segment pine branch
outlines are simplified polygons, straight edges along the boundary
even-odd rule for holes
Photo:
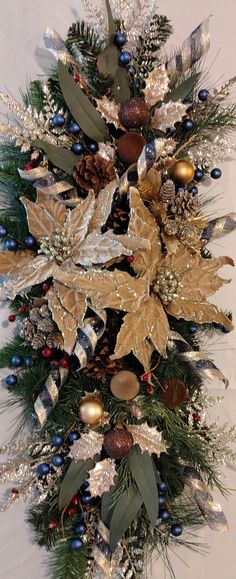
[[[90,553],[88,546],[84,546],[81,550],[77,551],[72,551],[69,540],[60,541],[56,547],[53,553],[51,560],[51,579],[84,579],[87,571]]]
[[[42,82],[38,80],[34,80],[36,81],[31,81],[28,85],[25,91],[21,91],[22,98],[25,106],[28,107],[30,106],[35,109],[39,112],[42,111],[44,104],[44,97],[42,85]]]
[[[149,71],[150,72],[154,67],[155,63],[159,61],[159,51],[166,42],[171,34],[173,30],[169,20],[166,16],[155,14],[149,22],[145,22],[144,34],[139,37],[136,45],[136,49],[133,58],[135,64],[141,73]]]

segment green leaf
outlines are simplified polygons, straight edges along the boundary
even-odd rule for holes
[[[133,477],[136,483],[146,508],[148,516],[153,527],[155,526],[158,515],[158,493],[154,468],[152,458],[146,450],[143,454],[138,445],[134,445],[131,453],[128,458],[129,466]]]
[[[80,88],[75,82],[61,61],[59,61],[58,66],[59,81],[64,98],[72,116],[79,125],[85,134],[91,139],[100,142],[102,142],[109,137],[109,132],[106,124],[99,113]]]
[[[200,77],[200,73],[195,73],[190,77],[183,82],[183,83],[166,95],[165,102],[181,100],[183,102],[187,97],[187,96],[191,94]]]
[[[118,68],[118,64],[119,52],[116,46],[112,45],[113,46],[107,46],[99,55],[97,61],[97,66],[100,73],[105,75],[109,75],[113,77],[116,75],[116,72]]]
[[[70,465],[62,482],[59,497],[59,510],[61,511],[65,505],[69,502],[76,493],[88,475],[88,471],[93,468],[95,463],[92,459],[85,460],[87,461],[79,460],[78,462],[72,461]]]
[[[113,490],[103,493],[102,497],[101,506],[101,519],[104,524],[108,527],[110,526],[111,518],[115,507],[114,500],[114,492],[115,488],[113,488]]]
[[[112,95],[114,99],[115,99],[117,103],[121,103],[129,99],[131,94],[128,76],[127,72],[124,68],[118,67],[114,80],[114,83],[112,89]]]
[[[134,486],[130,486],[127,490],[122,493],[117,501],[112,517],[110,527],[110,546],[111,550],[113,550],[136,516],[142,505],[143,504],[143,500],[140,494]]]
[[[108,20],[108,36],[110,45],[112,43],[113,43],[115,32],[116,34],[116,27],[115,22],[113,18],[111,7],[109,1],[110,0],[106,0],[106,5]]]
[[[54,165],[70,175],[72,174],[77,161],[77,157],[72,152],[67,149],[57,146],[51,144],[47,142],[40,140],[35,140],[32,144],[34,146],[44,150],[48,158]]]

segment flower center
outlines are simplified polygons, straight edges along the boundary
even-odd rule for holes
[[[65,261],[69,258],[71,254],[72,246],[71,239],[68,238],[64,229],[58,229],[52,234],[51,238],[47,236],[40,239],[40,248],[38,252],[39,254],[43,254],[47,256],[50,261],[56,261],[59,265]]]
[[[178,298],[179,294],[178,292],[181,286],[180,282],[178,278],[173,271],[167,268],[160,268],[156,281],[153,287],[155,293],[157,293],[164,304],[170,303],[174,301]]]

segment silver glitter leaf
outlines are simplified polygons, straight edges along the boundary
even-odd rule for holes
[[[103,493],[109,490],[114,483],[114,478],[117,474],[115,464],[115,460],[109,458],[97,463],[96,463],[95,467],[89,471],[90,478],[89,479],[89,489],[92,497],[98,496],[102,496]]]
[[[74,443],[72,447],[70,452],[70,456],[76,461],[81,460],[86,460],[89,458],[91,458],[97,454],[100,454],[103,444],[104,436],[92,430],[90,430],[81,434],[81,438]]]

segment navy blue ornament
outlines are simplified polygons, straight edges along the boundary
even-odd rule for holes
[[[160,495],[158,498],[158,502],[160,507],[164,507],[166,503],[166,500],[164,496]]]
[[[183,528],[182,530],[182,525],[178,523],[176,523],[171,526],[171,534],[176,537],[180,536],[182,534]]]
[[[231,331],[222,324],[220,329],[221,329],[222,332],[226,334],[230,332]]]
[[[10,375],[8,375],[5,380],[7,385],[10,387],[15,386],[17,383],[17,376],[12,374]]]
[[[211,177],[214,179],[219,179],[221,177],[222,173],[221,169],[217,168],[213,168],[211,172]]]
[[[69,128],[69,132],[73,135],[77,135],[80,131],[80,127],[79,126],[76,122],[72,122]]]
[[[141,85],[141,81],[138,79],[134,81],[134,86],[137,90],[140,89]]]
[[[194,197],[195,196],[198,194],[198,188],[195,186],[193,186],[190,190],[190,191]]]
[[[158,489],[160,493],[164,493],[166,490],[166,483],[164,482],[162,482],[158,484]]]
[[[203,102],[207,101],[207,100],[209,96],[209,91],[206,89],[201,89],[198,94],[198,99]]]
[[[22,356],[17,354],[16,353],[13,357],[12,355],[11,362],[11,366],[15,367],[19,367],[23,365],[24,361]]]
[[[87,142],[87,146],[88,150],[92,153],[96,153],[98,150],[99,149],[98,144],[96,141],[90,140],[92,141]]]
[[[44,476],[48,474],[50,471],[50,465],[46,463],[42,463],[38,465],[37,470],[39,474],[40,475]]]
[[[192,119],[188,118],[184,120],[182,124],[182,128],[186,131],[192,130],[193,128],[193,123]]]
[[[80,434],[78,433],[79,432],[73,431],[68,435],[68,439],[67,439],[69,444],[73,444],[74,442],[80,438]]]
[[[14,239],[12,238],[7,239],[4,243],[4,248],[10,251],[14,251],[16,250],[18,246],[18,242]]]
[[[71,147],[71,150],[74,154],[79,155],[83,153],[84,151],[84,147],[82,143],[76,142],[78,143],[73,143]]]
[[[64,125],[65,121],[65,119],[63,115],[59,113],[58,113],[52,118],[52,122],[55,128],[56,127],[62,127]]]
[[[2,225],[0,225],[0,238],[4,238],[7,234],[7,232],[6,228]]]
[[[127,69],[128,73],[132,76],[134,76],[136,71],[134,66],[132,65],[128,66]]]
[[[72,538],[71,545],[71,549],[74,550],[79,550],[83,547],[83,543],[81,539],[79,538],[74,538],[73,540]]]
[[[31,358],[30,357],[26,357],[24,360],[24,365],[28,367],[31,367],[33,364],[33,362]]]
[[[61,435],[57,434],[56,434],[52,436],[51,440],[51,444],[56,447],[58,447],[62,445],[63,441],[63,439]]]
[[[35,238],[30,234],[26,236],[23,241],[24,245],[28,248],[31,248],[35,246],[36,242]]]
[[[82,523],[78,523],[75,527],[75,532],[79,535],[83,535],[86,531],[86,526]]]
[[[55,454],[52,458],[52,462],[53,466],[58,467],[59,467],[64,463],[64,459],[62,455],[60,454]]]
[[[84,492],[81,497],[81,503],[84,505],[89,505],[92,500],[92,498],[90,492]]]
[[[196,333],[198,329],[197,326],[193,325],[190,327],[190,331],[193,335],[194,334]]]
[[[85,480],[87,481],[84,481],[83,485],[81,487],[82,492],[83,491],[87,489],[89,486],[89,481]]]
[[[159,515],[160,518],[162,522],[168,522],[171,516],[170,512],[166,509],[161,509]]]
[[[129,52],[125,51],[124,51],[120,53],[119,57],[118,62],[120,66],[127,66],[130,62],[132,60],[132,56]]]
[[[122,47],[126,43],[127,37],[126,39],[126,34],[122,32],[117,32],[114,37],[114,44],[118,47]]]
[[[194,180],[199,181],[203,178],[203,172],[201,168],[197,168],[195,171]]]

